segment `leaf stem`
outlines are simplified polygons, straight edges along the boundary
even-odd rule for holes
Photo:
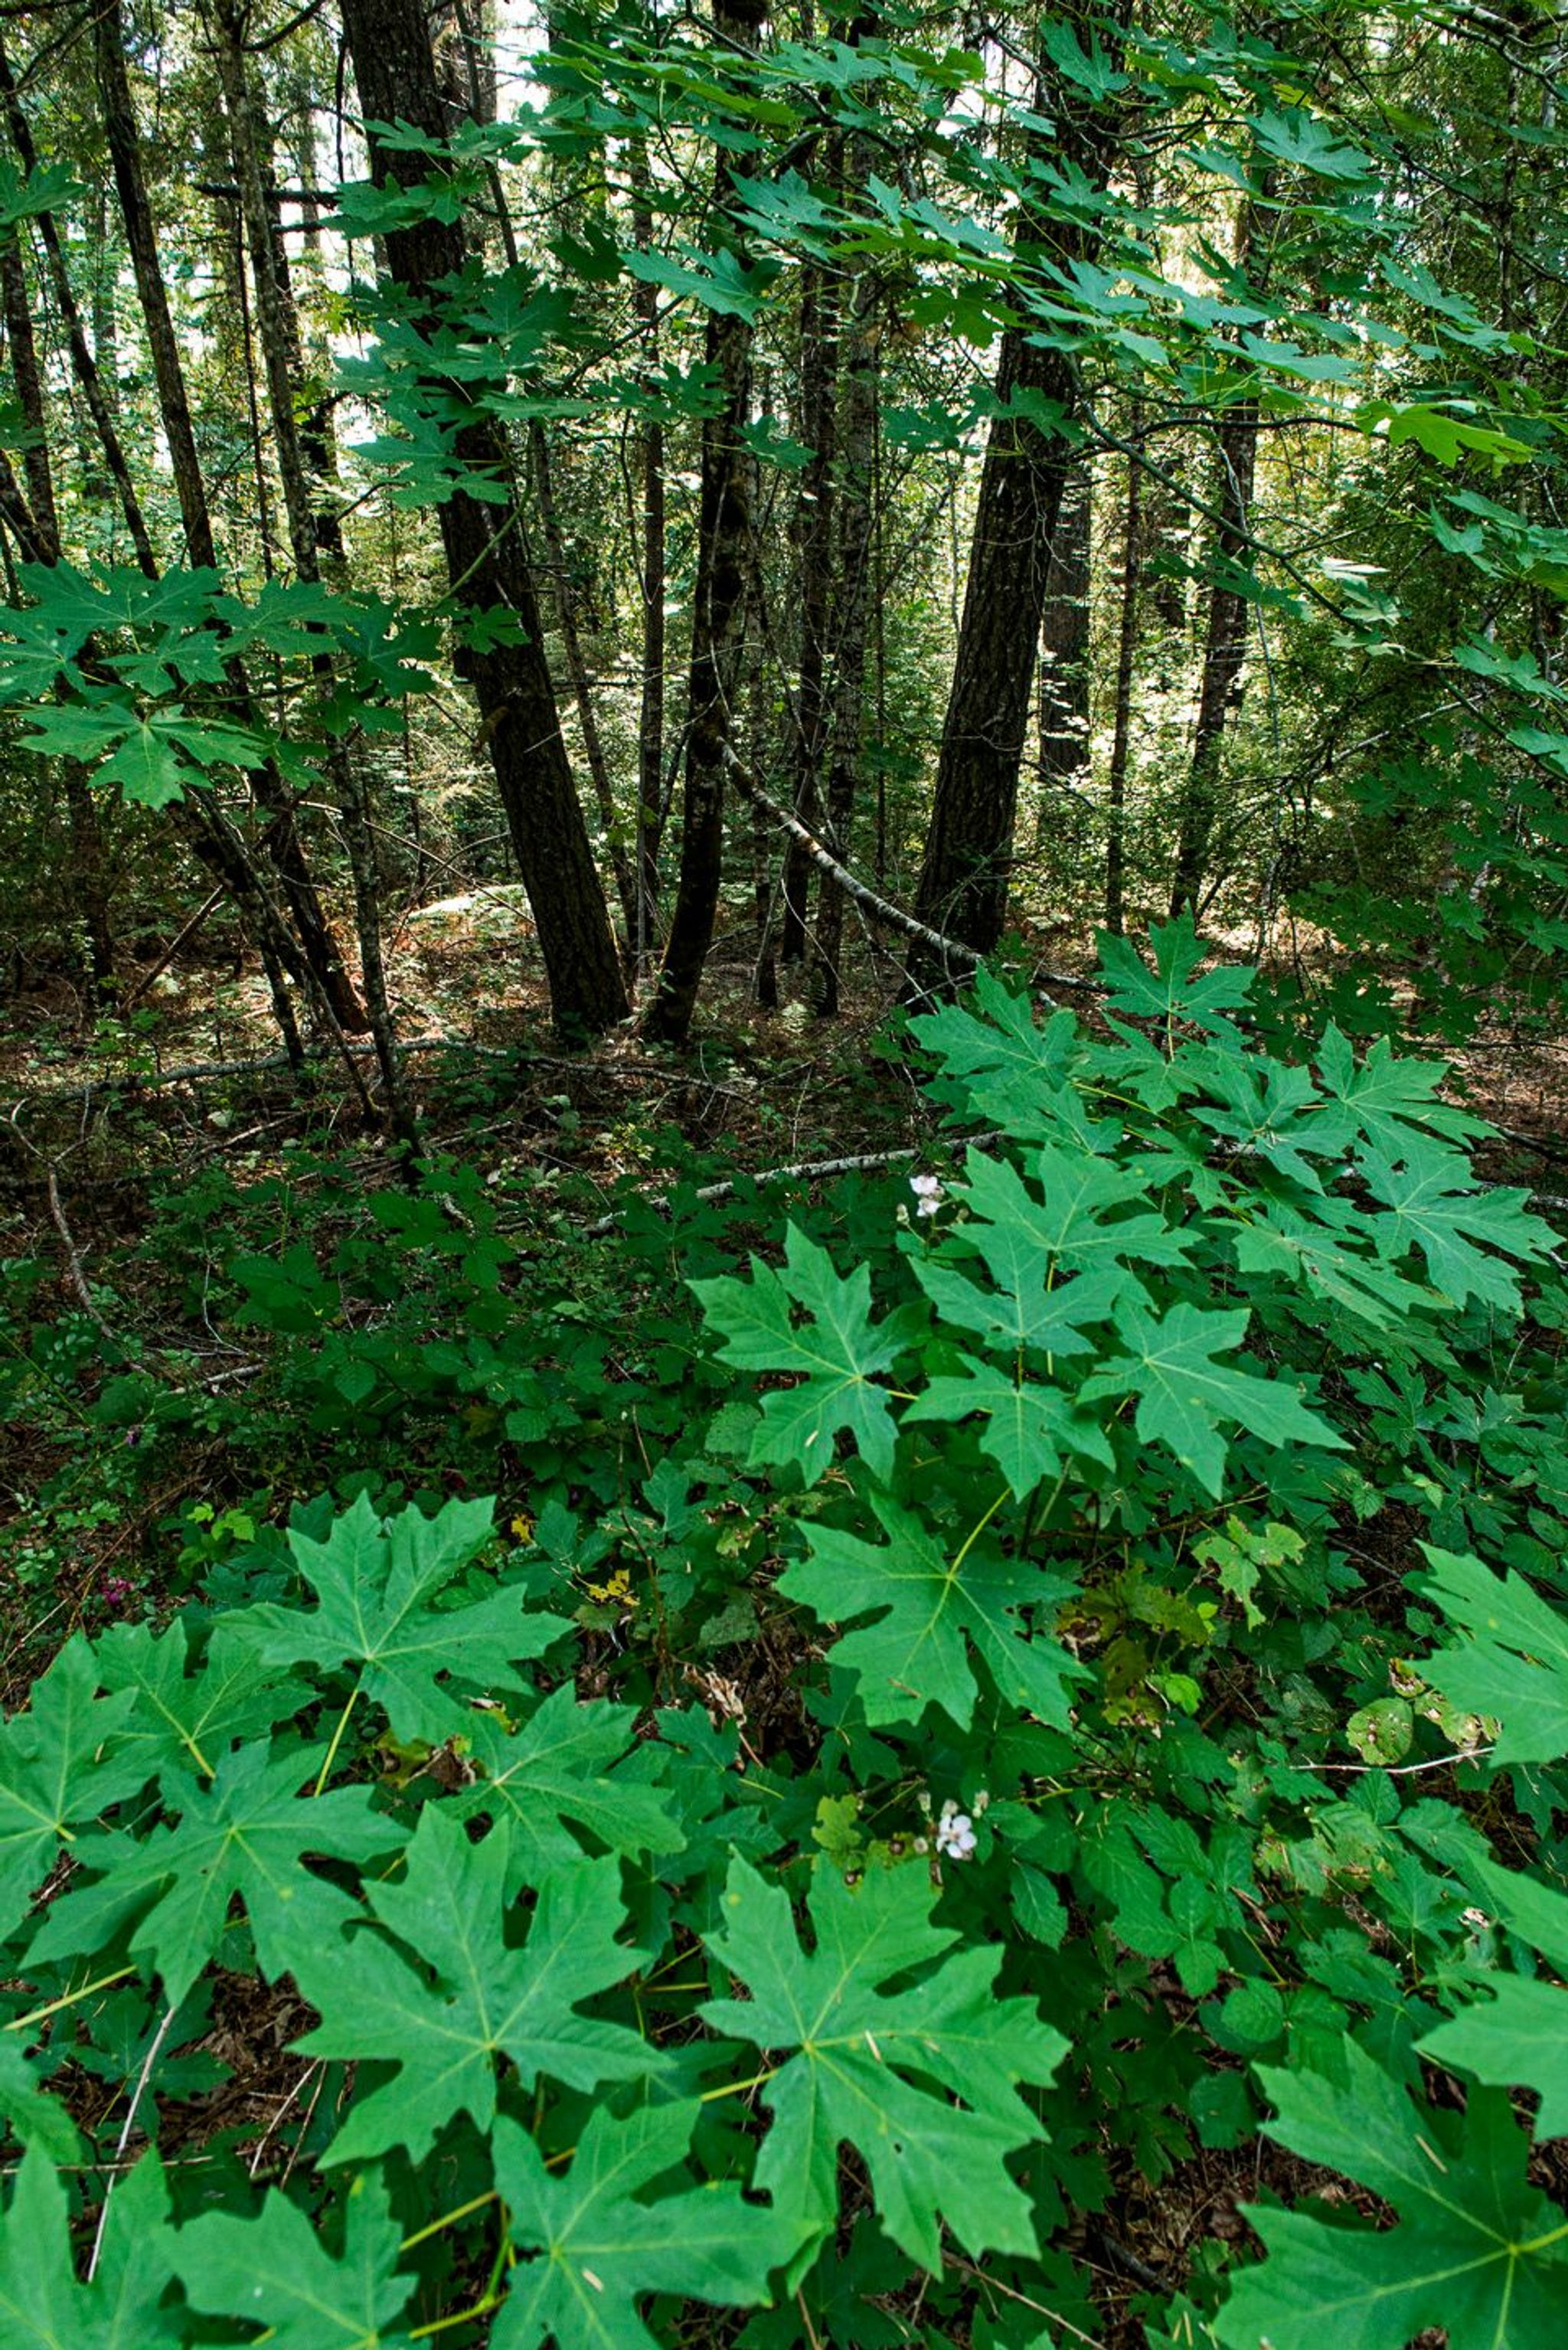
[[[778,2068],[771,2067],[743,2081],[726,2084],[699,2095],[698,2103],[716,2102],[729,2096],[740,2095],[765,2084],[774,2077]]]
[[[85,1984],[76,1990],[6,2022],[3,2028],[7,2032],[17,2032],[41,2021],[90,1995],[96,1991],[109,1987],[135,1974],[138,1970],[134,1965],[128,1965]]]
[[[362,1683],[357,1682],[341,1712],[312,1794],[313,1798],[320,1796],[329,1778],[353,1709],[362,1690]]]
[[[485,2207],[496,2199],[498,2190],[493,2188],[438,2218],[402,2240],[399,2247],[400,2253],[408,2251],[449,2227]]]
[[[979,1537],[1010,1496],[1011,1486],[1004,1486],[985,1513],[968,1534],[948,1570],[948,1580],[956,1578],[970,1551]]]

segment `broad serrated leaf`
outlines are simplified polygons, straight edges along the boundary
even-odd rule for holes
[[[1568,1992],[1557,1984],[1500,1973],[1487,1982],[1490,1996],[1466,2007],[1418,2042],[1419,2050],[1442,2064],[1461,2066],[1490,2085],[1534,2089],[1541,2098],[1535,2134],[1542,2138],[1568,2134]],[[1480,1858],[1469,1862],[1467,1871],[1499,1927],[1542,1954],[1557,1976],[1568,1975],[1568,1897],[1534,1878]]]
[[[65,2104],[47,2091],[41,2077],[27,2060],[20,2033],[0,2033],[0,2116],[4,2116],[16,2141],[25,2147],[36,2147],[53,2161],[63,2166],[78,2163],[82,2154],[82,2142]]]
[[[1494,1718],[1501,1724],[1490,1757],[1497,1765],[1554,1762],[1568,1754],[1568,1617],[1542,1598],[1517,1572],[1500,1576],[1477,1558],[1421,1544],[1432,1572],[1421,1584],[1466,1638],[1458,1645],[1438,1649],[1421,1667],[1423,1676],[1460,1711]]]
[[[53,1866],[62,1845],[109,1807],[138,1791],[146,1777],[145,1762],[119,1752],[119,1738],[137,1701],[131,1690],[98,1698],[98,1671],[88,1642],[78,1634],[67,1642],[33,1690],[28,1709],[0,1728],[0,1940],[8,1938],[26,1914],[31,1896]]]
[[[1006,1559],[992,1546],[979,1542],[955,1563],[921,1520],[885,1497],[873,1494],[870,1506],[890,1540],[884,1547],[821,1523],[806,1525],[811,1557],[790,1564],[778,1586],[830,1625],[869,1615],[875,1620],[838,1639],[828,1653],[835,1665],[855,1675],[867,1719],[875,1725],[918,1719],[927,1703],[938,1704],[961,1729],[971,1723],[977,1690],[969,1650],[980,1655],[1005,1699],[1062,1729],[1071,1718],[1068,1682],[1082,1671],[1058,1642],[1019,1621],[1018,1610],[1034,1607],[1052,1613],[1073,1586],[1029,1561]]]
[[[1248,968],[1222,967],[1204,973],[1199,968],[1205,957],[1189,911],[1168,925],[1150,927],[1149,941],[1156,964],[1152,973],[1128,940],[1105,931],[1098,935],[1099,965],[1107,983],[1106,1003],[1112,1011],[1145,1019],[1186,1023],[1221,1034],[1232,1031],[1227,1014],[1246,1004],[1254,975]]]
[[[1231,2350],[1319,2350],[1329,2338],[1342,2350],[1401,2350],[1429,2327],[1465,2350],[1541,2350],[1568,2335],[1568,2227],[1560,2210],[1527,2180],[1529,2144],[1505,2098],[1489,2090],[1473,2090],[1463,2117],[1416,2105],[1400,2084],[1352,2041],[1341,2042],[1338,2076],[1259,2067],[1258,2077],[1279,2116],[1264,2129],[1297,2155],[1355,2178],[1393,2208],[1397,2224],[1386,2230],[1297,2211],[1246,2208],[1249,2220],[1266,2246],[1268,2259],[1241,2275],[1214,2323],[1219,2340]]]
[[[787,1895],[737,1857],[726,1879],[722,1930],[707,1938],[711,1953],[750,1992],[747,2000],[712,2000],[702,2010],[707,2021],[782,2060],[761,2095],[774,2117],[756,2166],[755,2184],[771,2191],[779,2209],[825,2235],[837,2220],[838,2147],[850,2143],[867,2164],[881,2225],[909,2256],[934,2270],[940,2260],[942,2220],[971,2253],[1036,2250],[1029,2200],[1005,2169],[1004,2157],[1044,2135],[1018,2085],[1047,2083],[1068,2049],[1026,1999],[994,1995],[1001,1949],[954,1950],[956,1932],[930,1922],[934,1891],[923,1869],[873,1870],[853,1889],[835,1869],[818,1867],[808,1898],[815,1947],[803,1950]],[[891,1991],[883,1987],[919,1970],[919,1979]]]
[[[1025,1154],[1024,1168],[1035,1189],[1029,1188],[1012,1164],[971,1149],[966,1159],[966,1184],[954,1192],[973,1220],[961,1227],[950,1246],[979,1252],[1000,1288],[1032,1305],[1039,1288],[1054,1284],[1064,1272],[1103,1276],[1081,1299],[1086,1321],[1103,1319],[1106,1302],[1117,1287],[1137,1293],[1140,1286],[1127,1269],[1137,1263],[1170,1266],[1182,1261],[1189,1244],[1182,1234],[1171,1231],[1160,1211],[1147,1208],[1147,1171],[1096,1155],[1047,1145]],[[1121,1213],[1135,1201],[1141,1204],[1137,1212]],[[1103,1277],[1119,1268],[1118,1284]]]
[[[680,1850],[684,1840],[666,1793],[613,1771],[636,1743],[636,1713],[604,1700],[580,1701],[570,1682],[553,1693],[520,1730],[508,1732],[487,1712],[477,1712],[469,1735],[484,1778],[454,1799],[458,1816],[483,1815],[511,1824],[512,1867],[508,1893],[522,1884],[541,1885],[554,1866],[583,1858],[583,1846],[567,1824],[586,1830],[609,1850],[625,1854],[664,1854]]]
[[[616,1859],[557,1864],[545,1883],[521,1947],[506,1939],[510,1833],[501,1825],[475,1844],[461,1823],[432,1805],[420,1814],[402,1880],[369,1888],[370,1909],[410,1952],[363,1929],[336,1946],[301,1947],[295,1955],[296,1980],[321,2015],[321,2024],[298,2045],[305,2054],[395,2064],[396,2077],[357,2101],[324,2160],[368,2159],[402,2145],[416,2160],[429,2150],[437,2132],[460,2110],[485,2131],[495,2116],[497,2065],[509,2061],[527,2088],[543,2074],[578,2089],[658,2074],[663,2064],[657,2052],[624,2027],[578,2014],[577,2003],[630,1975],[647,1954],[615,1940],[626,1917]]]
[[[264,1664],[309,1664],[358,1670],[359,1689],[384,1711],[396,1738],[441,1742],[462,1718],[442,1683],[448,1674],[478,1687],[520,1687],[517,1662],[538,1656],[572,1627],[566,1619],[528,1606],[515,1588],[443,1608],[435,1603],[491,1536],[493,1506],[487,1502],[449,1502],[434,1519],[411,1507],[383,1522],[363,1494],[334,1524],[325,1543],[292,1530],[288,1538],[302,1575],[319,1595],[314,1611],[265,1603],[238,1618]]]
[[[1527,1263],[1545,1260],[1557,1243],[1550,1227],[1526,1211],[1530,1195],[1525,1190],[1481,1189],[1460,1155],[1433,1143],[1410,1149],[1402,1166],[1370,1148],[1361,1155],[1367,1188],[1387,1211],[1374,1225],[1376,1242],[1386,1257],[1394,1262],[1413,1247],[1422,1252],[1432,1284],[1458,1305],[1474,1297],[1512,1315],[1520,1309],[1519,1277],[1503,1256]]]
[[[1158,1318],[1135,1305],[1126,1307],[1116,1330],[1127,1351],[1112,1356],[1080,1390],[1085,1401],[1128,1392],[1138,1398],[1136,1424],[1140,1438],[1159,1442],[1216,1498],[1221,1491],[1229,1444],[1220,1428],[1238,1425],[1271,1443],[1302,1442],[1344,1450],[1345,1440],[1329,1424],[1303,1406],[1294,1389],[1281,1380],[1266,1380],[1216,1361],[1242,1344],[1250,1319],[1248,1311],[1210,1312],[1182,1302]]]
[[[1330,1149],[1376,1149],[1393,1160],[1402,1158],[1425,1135],[1438,1134],[1457,1142],[1478,1139],[1488,1132],[1485,1123],[1441,1100],[1438,1090],[1447,1073],[1445,1063],[1397,1058],[1388,1039],[1377,1038],[1359,1062],[1337,1025],[1329,1024],[1315,1055],[1321,1085],[1330,1099],[1322,1118]]]
[[[723,2307],[754,2307],[768,2303],[768,2273],[790,2257],[804,2232],[801,2223],[744,2201],[739,2188],[717,2183],[670,2185],[683,2161],[701,2106],[691,2101],[640,2107],[620,2119],[601,2108],[589,2117],[566,2172],[552,2172],[529,2137],[509,2116],[499,2119],[493,2139],[498,2188],[507,2208],[512,2241],[521,2254],[492,2338],[495,2350],[534,2350],[548,2340],[563,2350],[657,2350],[658,2339],[642,2323],[639,2304],[655,2292]],[[655,2200],[643,2198],[659,2179],[667,2189]]]
[[[149,1779],[174,1767],[210,1776],[235,1740],[262,1736],[300,1710],[312,1694],[304,1683],[287,1679],[258,1658],[254,1644],[219,1619],[195,1672],[189,1670],[189,1643],[185,1623],[178,1617],[161,1633],[144,1623],[119,1623],[109,1627],[97,1641],[98,1675],[106,1692],[133,1690],[138,1700],[119,1738],[119,1751],[129,1758],[141,1755]]]
[[[218,1955],[234,1896],[243,1898],[263,1971],[275,1980],[291,1970],[298,1949],[333,1937],[353,1908],[348,1897],[305,1866],[312,1855],[360,1862],[401,1842],[398,1825],[373,1810],[370,1790],[358,1786],[309,1794],[326,1750],[295,1748],[275,1755],[265,1742],[239,1746],[221,1762],[210,1787],[171,1770],[163,1783],[163,1804],[181,1817],[141,1838],[113,1837],[82,1847],[83,1865],[104,1870],[99,1883],[70,1891],[56,1903],[31,1954],[36,1958],[66,1953],[65,1936],[75,1936],[82,1949],[97,1948],[107,1936],[93,1921],[112,1921],[116,1929],[141,1913],[130,1946],[156,1970],[170,2004],[179,2002],[207,1962]]]
[[[148,2153],[117,2186],[108,2210],[99,2265],[91,2283],[78,2283],[73,2268],[68,2201],[64,2183],[43,2151],[34,2147],[22,2159],[9,2207],[0,2220],[0,2324],[7,2350],[143,2350],[171,2338],[169,2321],[159,2314],[171,2274],[172,2238],[167,2227],[168,2200],[163,2174],[155,2153]]]
[[[206,2212],[181,2230],[172,2243],[176,2269],[192,2307],[213,2315],[237,2318],[265,2327],[269,2350],[398,2350],[410,2338],[396,2324],[415,2285],[412,2276],[395,2274],[403,2230],[390,2216],[386,2189],[374,2178],[358,2178],[348,2188],[342,2255],[326,2251],[318,2223],[278,2189],[270,2190],[254,2220],[218,2211]]]
[[[831,1463],[836,1433],[848,1430],[870,1469],[885,1480],[892,1470],[895,1433],[888,1395],[876,1381],[901,1351],[898,1334],[870,1320],[870,1271],[865,1264],[840,1277],[828,1253],[791,1224],[785,1236],[786,1268],[782,1274],[753,1256],[750,1282],[725,1275],[690,1283],[711,1325],[723,1340],[722,1359],[744,1369],[794,1375],[794,1387],[764,1395],[762,1419],[752,1449],[752,1463],[794,1462],[813,1483]]]
[[[906,1424],[929,1420],[955,1426],[974,1412],[986,1417],[980,1448],[1002,1469],[1016,1499],[1026,1499],[1044,1479],[1060,1474],[1064,1456],[1076,1455],[1114,1466],[1114,1452],[1095,1419],[1075,1409],[1073,1398],[1060,1389],[1010,1374],[1007,1368],[964,1355],[964,1375],[940,1375],[931,1378],[904,1416]]]

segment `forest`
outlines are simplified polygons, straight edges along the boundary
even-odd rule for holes
[[[1568,2336],[1568,24],[1546,0],[0,0],[0,2323],[5,2350],[1563,2350]]]

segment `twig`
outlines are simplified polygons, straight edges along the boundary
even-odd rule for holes
[[[86,2276],[87,2283],[92,2283],[101,2254],[110,2200],[140,2101],[163,2043],[177,2012],[177,2002],[165,2012],[141,2066],[114,2153],[114,2170],[109,2180],[99,2214]]]
[[[50,1162],[47,1169],[47,1186],[50,1217],[59,1236],[65,1254],[67,1282],[81,1307],[102,1336],[113,1346],[119,1345],[114,1334],[95,1305],[86,1278],[81,1257],[65,1214],[59,1192],[55,1166]]]
[[[163,973],[178,953],[227,896],[226,886],[219,885],[178,931],[170,944],[148,972],[142,974],[120,999],[118,1015],[123,1018]]]
[[[974,972],[983,959],[974,950],[940,933],[882,897],[842,865],[801,821],[769,795],[726,744],[724,752],[725,765],[737,788],[774,823],[787,831],[838,887],[877,921],[898,930],[966,972]]]
[[[886,899],[847,869],[796,816],[771,796],[726,744],[724,754],[726,767],[740,792],[797,841],[808,857],[875,921],[897,930],[971,973],[985,959],[974,950],[940,933]],[[1041,970],[1033,972],[1030,983],[1039,991],[1041,982],[1076,992],[1099,993],[1104,983],[1068,974]]]

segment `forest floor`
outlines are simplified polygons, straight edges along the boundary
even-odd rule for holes
[[[587,1231],[631,1181],[654,1194],[677,1173],[708,1182],[843,1156],[900,1152],[930,1140],[930,1120],[900,1053],[884,1045],[898,966],[867,942],[843,1017],[822,1024],[796,1003],[765,1014],[753,1002],[753,934],[747,928],[719,942],[693,1045],[680,1055],[645,1049],[628,1033],[575,1055],[553,1041],[536,960],[514,891],[489,889],[421,910],[392,941],[393,999],[431,1144],[521,1201],[520,1214],[562,1217]],[[158,1191],[217,1165],[248,1184],[285,1172],[290,1140],[353,1159],[370,1185],[395,1180],[391,1154],[368,1129],[338,1057],[324,1046],[313,1061],[320,1093],[303,1106],[282,1061],[263,977],[198,950],[151,981],[127,1018],[89,1019],[75,990],[44,978],[0,1015],[0,1337],[8,1267],[44,1264],[11,1331],[33,1315],[96,1309],[148,1232]],[[142,1575],[148,1553],[171,1557],[182,1511],[200,1492],[213,1512],[240,1502],[193,1440],[140,1496],[135,1510],[72,1504],[42,1553],[31,1549],[36,1509],[69,1458],[57,1429],[0,1423],[0,1551],[11,1591],[0,1617],[0,1696],[18,1704],[47,1656],[74,1627],[112,1616],[125,1589],[160,1605]],[[1263,2185],[1291,2195],[1310,2182],[1302,2165],[1256,2141],[1236,2154],[1199,2152],[1120,2199],[1114,2235],[1091,2220],[1069,2246],[1100,2285],[1105,2350],[1127,2350],[1146,2338],[1126,2306],[1138,2292],[1171,2289],[1202,2243],[1247,2234],[1239,2208]],[[1503,1130],[1484,1164],[1491,1179],[1555,1189],[1554,1161],[1568,1159],[1568,1040],[1524,1034],[1501,1019],[1450,1057],[1453,1097]],[[221,2015],[224,2057],[259,2130],[291,2072],[280,2059],[301,2018],[269,2001],[264,2013]],[[1056,932],[1042,960],[1080,976],[1093,965],[1089,941]],[[1070,999],[1092,1018],[1092,995]]]

